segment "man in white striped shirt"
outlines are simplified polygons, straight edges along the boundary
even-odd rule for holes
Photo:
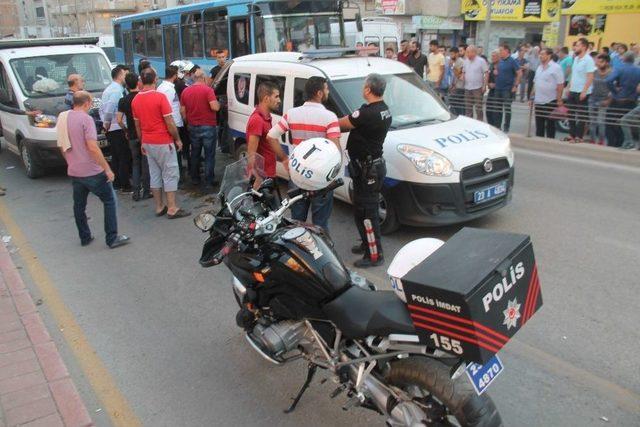
[[[312,138],[326,138],[334,142],[341,153],[340,138],[341,134],[337,116],[332,112],[326,109],[323,104],[328,100],[329,90],[326,79],[322,77],[310,77],[305,86],[305,96],[306,102],[301,106],[289,110],[277,124],[268,133],[269,142],[278,159],[284,160],[288,158],[280,145],[280,139],[285,133],[290,132],[293,146]],[[292,206],[292,219],[306,222],[309,209],[311,208],[313,224],[319,226],[328,232],[328,223],[331,215],[333,203],[333,192],[329,192],[325,196],[313,198],[309,200],[301,201]]]

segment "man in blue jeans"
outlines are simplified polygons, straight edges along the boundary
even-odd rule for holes
[[[116,199],[112,183],[114,179],[114,174],[104,157],[98,145],[96,128],[93,119],[87,113],[92,107],[92,95],[85,91],[78,91],[73,94],[73,110],[66,114],[65,128],[58,127],[58,144],[68,165],[68,175],[72,178],[74,207],[74,216],[82,246],[87,246],[94,240],[89,227],[86,212],[87,199],[90,192],[94,194],[102,201],[104,207],[104,226],[106,237],[106,244],[111,248],[116,248],[131,242],[128,237],[117,233]]]
[[[191,180],[194,185],[200,185],[200,162],[202,149],[204,148],[205,158],[205,184],[211,188],[214,184],[214,176],[215,154],[217,138],[217,113],[221,107],[212,88],[206,85],[204,72],[198,68],[193,74],[194,83],[182,92],[180,99],[182,106],[180,111],[188,124],[191,146]]]
[[[495,117],[499,128],[502,123],[503,113],[504,115],[504,124],[502,128],[505,132],[509,132],[510,128],[511,112],[512,103],[516,92],[520,84],[522,73],[521,67],[515,59],[511,57],[511,52],[510,47],[506,44],[502,44],[499,49],[500,60],[497,66],[497,74],[495,80],[495,100],[497,111]]]

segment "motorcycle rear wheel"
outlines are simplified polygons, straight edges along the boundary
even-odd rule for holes
[[[461,376],[454,381],[450,377],[450,367],[436,360],[425,357],[411,357],[392,363],[385,378],[388,385],[394,386],[403,390],[413,397],[418,403],[424,396],[415,396],[410,390],[419,389],[431,399],[429,403],[438,405],[443,416],[442,420],[434,423],[433,425],[456,425],[447,420],[452,415],[459,426],[488,427],[499,427],[503,425],[497,409],[490,397],[485,394],[478,396],[467,378]]]

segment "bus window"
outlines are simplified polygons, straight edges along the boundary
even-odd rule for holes
[[[144,21],[137,21],[132,24],[133,46],[133,53],[144,56],[146,55],[145,36],[145,26]]]
[[[278,88],[280,92],[281,103],[278,110],[272,112],[275,114],[281,116],[283,115],[283,107],[285,103],[285,91],[286,77],[282,76],[262,75],[257,75],[256,78],[255,90],[255,94],[254,98],[257,103],[258,97],[257,92],[259,87],[261,83],[268,82],[275,84]]]
[[[248,18],[241,18],[233,20],[231,24],[232,26],[231,32],[232,44],[232,52],[233,57],[238,57],[250,54],[249,37],[249,22]]]
[[[124,61],[124,63],[130,66],[133,66],[133,53],[132,36],[130,31],[124,31],[123,34]]]
[[[115,24],[114,27],[114,46],[119,49],[123,49],[122,38],[121,25],[119,24]]]
[[[160,19],[150,19],[146,21],[146,37],[147,55],[150,57],[162,57],[163,52],[162,49],[162,29]]]
[[[165,64],[169,64],[173,61],[181,59],[180,49],[179,42],[179,31],[177,25],[173,25],[169,26],[165,26],[163,29],[164,34]]]
[[[202,16],[200,12],[187,14],[182,15],[181,20],[182,24],[181,28],[182,36],[182,50],[185,57],[194,58],[203,58],[203,39]]]
[[[236,99],[239,102],[243,104],[248,105],[249,97],[249,91],[251,76],[252,75],[240,73],[234,75],[234,87]]]
[[[219,10],[206,10],[204,13],[205,50],[208,57],[215,58],[218,50],[228,51],[228,32],[227,13],[225,9]]]
[[[260,16],[261,12],[258,10],[257,14],[253,17],[254,33],[254,47],[255,53],[263,53],[267,51],[266,47],[264,19]]]

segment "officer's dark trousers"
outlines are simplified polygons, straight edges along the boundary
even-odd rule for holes
[[[366,248],[366,258],[370,258],[370,252],[365,225],[365,220],[370,220],[375,237],[378,255],[382,255],[382,250],[379,211],[379,198],[386,172],[386,167],[383,161],[378,164],[361,171],[356,168],[350,168],[352,175],[354,187],[354,214],[356,226],[360,235],[361,240]]]

